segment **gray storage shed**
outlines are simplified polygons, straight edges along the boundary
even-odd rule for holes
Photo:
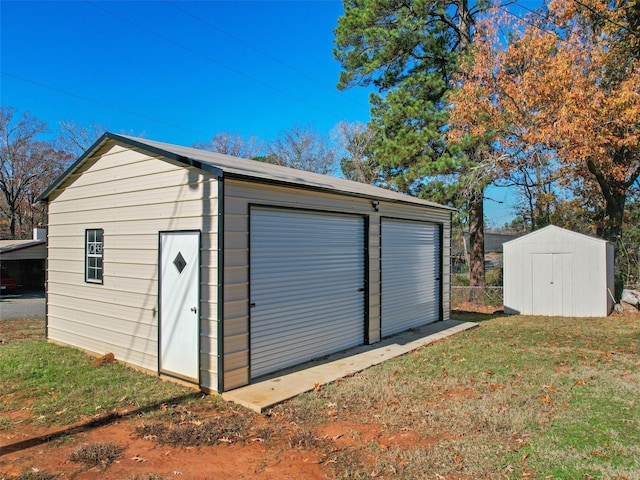
[[[548,226],[508,242],[504,243],[504,307],[506,313],[532,315],[575,317],[598,317],[607,316],[613,308],[612,294],[614,290],[614,248],[609,242],[554,226]]]
[[[360,183],[184,147],[106,133],[40,197],[48,203],[47,336],[51,340],[101,354],[113,352],[118,359],[151,371],[191,382],[206,391],[225,391],[248,384],[255,378],[354,346],[376,342],[385,336],[423,324],[449,319],[451,208]]]

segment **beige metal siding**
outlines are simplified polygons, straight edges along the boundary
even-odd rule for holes
[[[49,207],[48,284],[48,333],[50,339],[101,354],[113,352],[117,359],[154,371],[158,369],[158,232],[171,230],[202,230],[201,319],[201,387],[217,390],[217,180],[199,170],[173,164],[169,161],[116,145],[110,142],[93,156],[52,195]],[[86,228],[100,228],[104,230],[104,269],[102,286],[84,282],[84,236]]]
[[[370,344],[381,339],[380,325],[380,216],[422,220],[441,224],[443,229],[443,318],[449,319],[450,243],[450,210],[425,206],[416,206],[380,201],[374,205],[371,200],[299,188],[285,187],[242,180],[225,178],[224,217],[225,230],[224,237],[224,298],[223,303],[224,317],[224,389],[228,390],[247,384],[249,380],[249,217],[250,205],[283,206],[337,213],[352,213],[367,216],[369,224],[368,270],[369,274],[368,325],[368,336]]]

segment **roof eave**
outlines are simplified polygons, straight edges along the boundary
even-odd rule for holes
[[[39,246],[46,244],[46,240],[36,240],[29,243],[20,245],[9,246],[0,248],[0,254],[12,253],[18,251]]]
[[[79,167],[83,164],[85,160],[91,156],[108,141],[110,133],[106,132],[68,168],[36,199],[36,202],[44,201],[48,201],[49,196],[68,178],[77,171]]]
[[[233,179],[256,182],[257,183],[282,186],[293,187],[304,190],[308,190],[339,195],[343,195],[371,200],[382,201],[389,203],[394,203],[414,206],[447,210],[457,213],[458,209],[444,205],[417,202],[411,197],[407,196],[407,200],[374,195],[375,194],[352,192],[350,191],[319,186],[314,186],[307,184],[300,184],[292,181],[282,180],[276,180],[262,177],[255,175],[249,175],[230,172],[225,172],[225,177]]]

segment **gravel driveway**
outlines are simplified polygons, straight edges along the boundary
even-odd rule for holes
[[[30,318],[45,318],[45,298],[44,293],[36,292],[27,292],[29,293],[9,294],[0,296],[0,319],[4,320]]]

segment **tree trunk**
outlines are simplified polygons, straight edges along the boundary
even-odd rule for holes
[[[9,219],[10,235],[10,239],[16,239],[16,223],[17,211],[15,207],[15,206],[10,204],[9,207]]]
[[[483,205],[484,195],[483,190],[476,190],[471,193],[469,200],[469,225],[470,259],[470,285],[473,287],[485,285],[484,248],[484,212]]]
[[[617,261],[623,225],[624,212],[626,200],[626,189],[610,181],[596,165],[593,161],[589,160],[587,164],[589,171],[593,174],[597,181],[605,200],[605,208],[607,217],[597,233],[604,239],[610,241],[614,246],[614,266]],[[618,299],[622,296],[623,284],[622,272],[619,269],[615,269],[614,281],[615,289],[615,298]]]
[[[469,207],[469,232],[470,254],[469,269],[470,267],[470,287],[485,286],[484,247],[484,211],[483,207],[484,195],[484,189],[480,187],[476,187],[470,194],[468,199]],[[457,0],[458,13],[459,19],[459,31],[460,49],[463,53],[467,47],[471,43],[472,35],[473,17],[469,9],[468,0]],[[478,297],[473,292],[471,288],[471,297]]]

